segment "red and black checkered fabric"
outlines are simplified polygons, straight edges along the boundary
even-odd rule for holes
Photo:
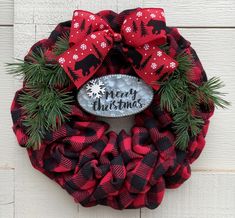
[[[109,206],[116,209],[148,207],[152,209],[157,207],[161,202],[166,188],[176,188],[189,178],[191,173],[190,164],[198,158],[205,144],[205,137],[209,123],[209,119],[213,113],[213,107],[209,108],[202,105],[197,113],[204,119],[204,124],[199,135],[191,140],[186,151],[181,151],[175,148],[175,137],[172,127],[172,116],[166,111],[162,110],[159,106],[159,96],[156,94],[151,105],[144,111],[135,116],[135,122],[130,135],[123,130],[119,133],[111,132],[107,123],[96,120],[96,117],[85,112],[75,103],[69,116],[70,120],[66,122],[56,131],[47,133],[43,142],[38,150],[27,148],[32,165],[38,170],[56,182],[70,194],[74,197],[75,201],[87,207],[99,204]],[[170,47],[170,56],[174,57],[181,52],[185,51],[192,54],[195,62],[190,79],[199,85],[208,79],[196,54],[188,42],[181,36],[176,28],[167,27],[167,40]],[[97,73],[96,77],[119,72],[123,74],[135,75],[132,66],[124,57],[119,47],[115,46],[109,53]],[[13,129],[20,145],[24,147],[28,139],[26,129],[22,123],[24,117],[21,106],[17,100],[19,95],[24,89],[24,87],[16,93],[12,104],[11,111],[14,125]],[[70,31],[71,22],[67,21],[58,25],[48,39],[41,40],[32,47],[30,52],[42,48],[47,56],[50,57],[50,52],[56,40],[66,32]],[[119,14],[109,11],[102,11],[97,14],[107,21],[115,32],[119,32],[121,24],[131,10],[127,10]],[[70,90],[76,87],[69,87]]]

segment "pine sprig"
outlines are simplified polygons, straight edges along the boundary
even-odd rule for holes
[[[205,82],[200,86],[193,83],[188,79],[190,72],[190,70],[193,66],[193,58],[188,53],[182,53],[177,56],[178,67],[169,78],[161,84],[161,88],[159,89],[160,99],[160,108],[165,109],[171,113],[173,117],[173,128],[175,132],[176,136],[176,147],[182,150],[186,150],[189,143],[190,139],[198,135],[199,134],[204,123],[203,119],[195,115],[194,111],[199,109],[201,102],[209,106],[212,103],[219,107],[226,108],[230,103],[222,98],[225,94],[217,90],[224,86],[222,82],[217,78],[214,77],[209,80]]]
[[[213,77],[206,82],[201,85],[203,86],[198,86],[197,89],[197,93],[196,93],[201,100],[202,101],[208,103],[212,101],[215,105],[216,107],[227,108],[230,104],[231,103],[222,98],[227,94],[219,91],[218,90],[224,87],[224,85],[222,81],[217,77]]]
[[[183,108],[180,107],[176,109],[173,115],[173,122],[174,126],[173,127],[175,131],[176,135],[176,145],[179,149],[184,150],[187,148],[189,141],[191,137],[194,137],[199,133],[204,122],[201,118],[194,115],[188,111]]]
[[[27,144],[27,147],[37,147],[40,145],[41,141],[44,137],[46,131],[56,130],[61,124],[67,120],[67,116],[71,110],[71,105],[73,98],[70,93],[63,90],[60,91],[56,90],[52,90],[49,88],[41,89],[40,94],[38,88],[34,87],[30,87],[25,90],[19,97],[18,101],[22,106],[24,112],[26,116],[26,118],[23,122],[27,128],[27,132],[30,139]]]
[[[170,79],[172,80],[168,82],[163,85],[159,91],[161,98],[160,102],[161,106],[161,108],[164,108],[168,110],[169,111],[174,112],[175,108],[177,108],[180,100],[177,90],[182,88],[179,86],[178,88],[178,80],[176,79]]]
[[[69,33],[65,33],[63,36],[59,37],[55,44],[53,51],[56,56],[57,54],[57,56],[63,53],[67,50],[68,50],[69,46]]]
[[[47,131],[55,130],[60,127],[62,123],[66,121],[68,115],[71,111],[71,106],[73,101],[73,97],[70,92],[66,91],[66,89],[70,83],[70,80],[65,72],[56,62],[52,63],[47,60],[42,50],[41,49],[27,57],[27,61],[21,61],[7,65],[8,72],[14,75],[22,77],[25,83],[24,90],[19,96],[18,101],[22,107],[25,117],[23,124],[27,129],[27,133],[29,137],[26,147],[38,148],[42,142]]]
[[[27,84],[32,86],[40,84],[40,85],[43,84],[49,86],[56,87],[54,86],[66,87],[70,84],[70,80],[66,73],[64,72],[63,68],[61,68],[59,64],[55,63],[48,63],[45,56],[41,49],[39,49],[37,53],[33,53],[29,56],[27,61],[19,60],[18,61],[18,58],[16,63],[8,63],[7,65],[7,69],[10,74],[21,77]]]
[[[160,104],[161,108],[164,108],[171,112],[175,112],[174,111],[179,105],[182,100],[191,97],[191,95],[190,94],[186,95],[188,93],[184,91],[188,88],[188,84],[187,73],[192,67],[192,60],[191,56],[185,53],[181,53],[176,57],[176,61],[179,63],[178,67],[168,79],[168,80],[164,81],[161,83],[161,87],[159,91],[160,97],[161,95]]]

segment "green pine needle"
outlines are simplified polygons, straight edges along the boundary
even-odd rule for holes
[[[227,108],[230,104],[231,103],[227,101],[222,98],[227,94],[219,91],[218,90],[224,87],[224,85],[222,81],[220,81],[220,79],[216,77],[213,77],[210,79],[206,82],[202,84],[202,86],[197,87],[197,92],[199,99],[200,97],[202,101],[208,103],[212,101],[215,105],[216,107]]]
[[[217,90],[225,86],[223,84],[218,78],[214,77],[199,86],[189,81],[188,77],[190,73],[190,69],[193,67],[192,56],[186,53],[180,53],[176,58],[178,63],[178,67],[169,78],[161,84],[161,87],[158,92],[160,96],[160,107],[170,112],[173,116],[173,126],[176,136],[176,147],[182,150],[186,150],[189,143],[190,139],[197,136],[200,132],[204,122],[201,118],[194,115],[192,113],[193,110],[198,110],[201,103],[207,104],[209,107],[209,104],[214,103],[218,107],[225,108],[231,104],[227,101],[222,98],[226,94]]]
[[[53,87],[66,87],[70,84],[70,80],[66,73],[64,71],[57,62],[53,63],[48,63],[45,56],[44,57],[43,51],[39,50],[38,49],[38,53],[34,53],[29,57],[29,61],[25,61],[19,60],[15,63],[8,63],[7,66],[8,73],[17,76],[21,77],[27,84],[32,86],[37,85],[45,85]]]
[[[69,33],[65,33],[62,37],[58,37],[60,38],[56,41],[55,46],[53,51],[57,56],[63,53],[67,50],[68,50],[69,46]]]
[[[159,93],[161,97],[160,104],[162,109],[163,107],[169,111],[174,112],[175,108],[177,108],[178,104],[179,104],[180,98],[178,91],[178,90],[182,88],[178,82],[178,80],[176,79],[170,79],[165,85],[161,86],[161,90],[160,88]]]
[[[177,70],[184,76],[187,76],[188,72],[189,73],[193,66],[194,65],[192,55],[184,52],[180,53],[176,58],[177,63],[178,61],[178,66]]]
[[[179,108],[176,109],[174,114],[173,115],[173,122],[174,126],[173,127],[175,131],[176,135],[176,145],[179,149],[183,150],[187,150],[186,149],[190,140],[190,137],[194,137],[199,133],[204,122],[200,117],[194,116],[188,111],[179,107]]]
[[[26,147],[38,148],[42,142],[47,131],[55,130],[61,126],[68,118],[67,116],[71,111],[71,107],[74,100],[72,94],[66,91],[66,89],[70,83],[70,80],[62,68],[56,63],[51,63],[47,61],[42,50],[38,50],[37,54],[33,52],[31,56],[27,57],[27,61],[19,61],[16,63],[8,64],[7,67],[9,73],[23,78],[25,83],[24,90],[19,96],[18,101],[22,106],[25,117],[22,124],[27,127],[27,133],[29,137]]]

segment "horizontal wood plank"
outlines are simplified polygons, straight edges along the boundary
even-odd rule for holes
[[[107,0],[98,1],[94,0],[90,0],[89,4],[85,1],[75,1],[71,0],[67,1],[59,0],[41,0],[35,1],[25,0],[23,5],[20,0],[15,0],[15,23],[25,23],[48,24],[54,24],[71,19],[72,13],[73,10],[78,9],[88,10],[94,12],[99,12],[97,11],[108,9],[120,12],[126,9],[138,7],[161,7],[165,9],[168,25],[172,26],[189,27],[235,27],[235,1],[231,0],[224,1],[224,0],[211,1],[197,0],[190,1],[190,5],[187,0],[179,1],[169,1],[161,0],[157,1],[149,0],[127,1],[123,0],[117,0],[113,1]]]
[[[15,24],[14,27],[14,57],[22,59],[27,53],[31,46],[36,42],[35,39],[35,34],[36,28],[35,24]]]
[[[3,25],[13,25],[13,4],[14,4],[13,0],[1,0],[0,3],[0,26]]]
[[[165,196],[161,205],[155,210],[141,209],[141,217],[146,218],[152,218],[161,217],[168,218],[235,218],[235,173],[216,173],[204,172],[206,173],[198,172],[196,173],[194,172],[190,180],[181,187],[175,190],[167,190]]]
[[[18,146],[10,128],[11,122],[9,111],[9,106],[15,91],[21,86],[20,82],[5,74],[2,62],[11,61],[12,51],[12,38],[6,37],[13,34],[12,29],[0,29],[0,72],[3,78],[0,82],[0,93],[1,97],[0,106],[2,110],[0,114],[0,134],[3,139],[0,148],[0,218],[55,218],[88,218],[92,217],[101,218],[121,218],[125,217],[134,218],[153,218],[157,217],[172,218],[235,218],[235,161],[234,157],[235,149],[234,131],[235,127],[235,91],[233,70],[235,66],[234,58],[235,48],[234,40],[235,36],[235,0],[194,0],[190,1],[140,0],[133,1],[129,0],[99,0],[79,1],[69,0],[65,1],[59,0],[14,0],[15,13],[14,17],[15,21],[14,56],[22,59],[31,46],[37,41],[48,36],[57,23],[71,19],[73,10],[80,9],[96,12],[105,9],[109,9],[120,12],[126,9],[138,7],[164,7],[168,25],[182,27],[180,30],[185,37],[191,41],[203,63],[209,77],[214,76],[220,76],[227,86],[222,90],[229,93],[227,98],[234,104],[227,110],[216,110],[209,129],[206,148],[199,159],[193,166],[192,178],[176,190],[167,190],[162,203],[155,211],[146,209],[118,211],[102,206],[87,208],[77,205],[67,193],[52,181],[31,167],[26,151]],[[0,25],[13,25],[13,0],[0,0]],[[129,120],[124,118],[123,122],[115,122],[112,128],[116,131],[124,126],[130,127]],[[15,205],[13,188],[14,172],[11,167],[15,167]],[[2,172],[1,167],[9,167],[7,171]]]
[[[0,26],[0,44],[1,48],[0,57],[0,64],[2,64],[7,61],[9,61],[9,59],[13,57],[13,27],[6,27]]]
[[[140,218],[140,209],[136,209],[132,210],[131,209],[123,210],[115,210],[111,208],[104,206],[97,206],[89,208],[84,208],[86,207],[79,206],[79,217],[84,218],[123,218]]]
[[[167,20],[168,25],[172,26],[189,27],[195,27],[193,26],[200,27],[235,27],[234,19],[235,21],[235,0],[218,0],[214,1],[208,0],[193,0],[189,2],[188,0],[183,0],[179,1],[175,0],[170,1],[160,0],[157,1],[153,0],[143,0],[142,7],[159,7],[164,8]]]
[[[0,26],[0,46],[1,50],[0,55],[0,72],[1,76],[0,85],[0,93],[1,97],[0,106],[1,110],[0,115],[0,134],[1,138],[0,153],[0,167],[14,167],[14,154],[16,143],[15,145],[15,140],[12,129],[11,130],[12,123],[10,114],[10,110],[11,102],[13,98],[14,94],[14,80],[12,76],[6,73],[5,63],[12,62],[13,52],[13,27],[4,27]]]
[[[14,174],[14,170],[12,169],[6,169],[0,168],[0,218],[13,218],[14,216]]]

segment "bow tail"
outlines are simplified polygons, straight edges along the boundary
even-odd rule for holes
[[[79,88],[86,82],[94,75],[101,65],[104,59],[113,45],[113,41],[111,37],[107,35],[97,32],[87,36],[83,41],[76,44],[69,49],[64,53],[57,58],[61,66],[65,71],[70,78],[74,83],[77,88]]]
[[[158,81],[160,81],[167,77],[169,75],[177,68],[178,64],[175,60],[166,54],[166,53],[156,46],[150,46],[144,45],[146,46],[136,48],[132,48],[128,51],[127,55],[129,59],[132,63],[135,71],[140,78],[141,78],[149,85],[154,89],[157,90],[160,88]]]

